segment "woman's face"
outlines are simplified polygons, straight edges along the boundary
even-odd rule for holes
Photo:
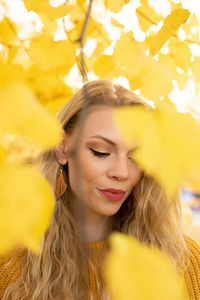
[[[111,216],[117,213],[124,201],[125,201],[132,190],[137,184],[142,176],[142,172],[138,166],[129,158],[135,149],[128,149],[118,132],[115,126],[112,113],[113,113],[113,108],[102,106],[96,106],[91,108],[86,118],[84,126],[81,133],[81,139],[79,136],[79,148],[77,154],[78,156],[80,169],[78,170],[79,180],[81,180],[81,196],[79,185],[77,181],[77,174],[73,157],[68,157],[68,164],[69,180],[71,188],[75,195],[80,198],[85,202],[87,211],[96,215],[107,216]],[[66,136],[67,146],[68,151],[73,150],[78,131],[76,127],[72,134]]]

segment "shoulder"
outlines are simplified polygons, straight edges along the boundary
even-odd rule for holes
[[[16,280],[20,276],[21,270],[21,263],[26,251],[25,249],[18,249],[9,252],[3,255],[0,255],[0,300],[6,288]]]
[[[188,236],[184,236],[185,240],[188,252],[187,251],[186,258],[186,266],[184,272],[184,276],[190,297],[190,298],[195,300],[200,299],[200,245],[194,240],[190,237]]]

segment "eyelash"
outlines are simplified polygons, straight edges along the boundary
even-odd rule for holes
[[[95,156],[97,156],[102,158],[106,157],[110,155],[110,153],[102,152],[97,151],[91,148],[89,148]]]
[[[104,158],[110,155],[110,153],[104,152],[100,152],[95,150],[91,148],[89,148],[94,155],[101,158]],[[127,158],[134,164],[135,164],[135,160],[131,158]]]

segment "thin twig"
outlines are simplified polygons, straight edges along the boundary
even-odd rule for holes
[[[87,28],[89,23],[90,16],[92,5],[93,0],[90,0],[88,8],[86,15],[86,16],[81,33],[79,39],[78,38],[77,42],[80,43],[80,65],[79,67],[83,80],[84,85],[86,83],[88,79],[87,78],[87,73],[85,69],[84,53],[83,48],[84,44],[84,40],[86,33]]]

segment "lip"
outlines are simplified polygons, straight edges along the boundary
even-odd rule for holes
[[[107,198],[111,200],[116,202],[121,201],[124,196],[126,192],[122,190],[113,189],[109,188],[111,189],[105,189],[101,190],[99,189],[100,192]]]

